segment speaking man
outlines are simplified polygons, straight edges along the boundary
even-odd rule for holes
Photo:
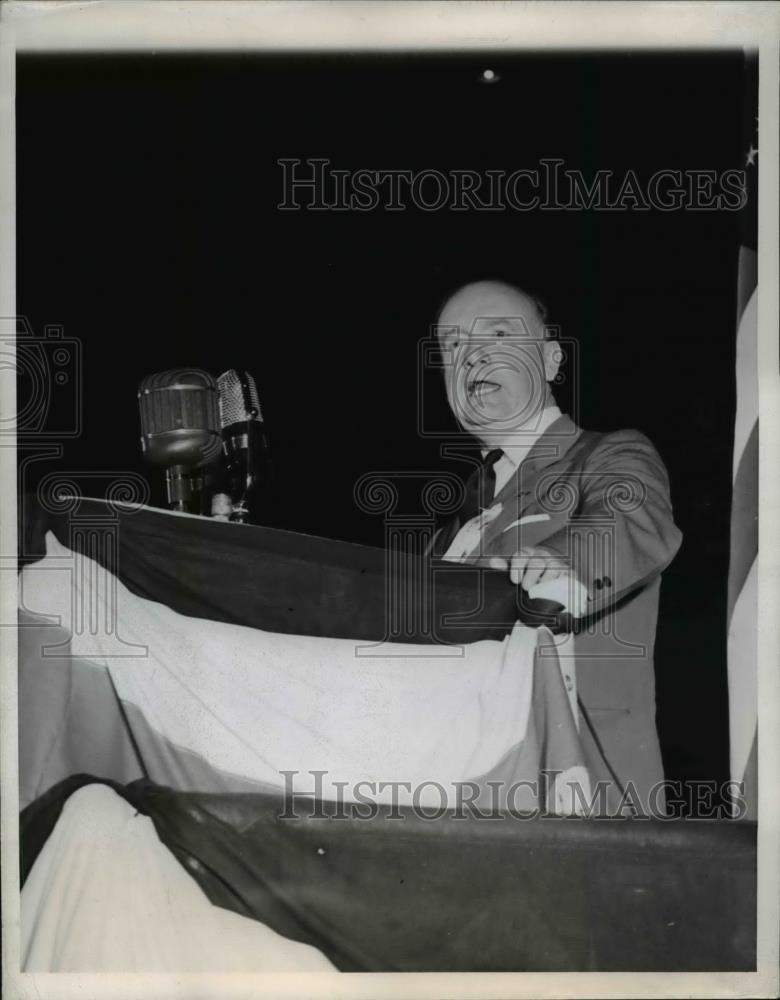
[[[543,597],[557,601],[574,617],[572,633],[557,640],[559,658],[577,691],[577,720],[594,787],[602,783],[595,811],[611,812],[632,802],[648,813],[664,812],[662,761],[655,722],[655,691],[653,659],[661,573],[674,557],[683,537],[673,521],[667,472],[648,437],[633,429],[604,433],[582,430],[557,407],[551,388],[560,364],[561,346],[547,334],[543,309],[535,299],[518,288],[500,282],[484,281],[463,286],[445,303],[437,322],[448,401],[459,424],[482,444],[482,462],[466,483],[466,498],[459,512],[439,530],[433,542],[434,555],[505,569],[530,598]]]

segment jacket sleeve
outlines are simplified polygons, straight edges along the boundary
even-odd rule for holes
[[[605,435],[589,455],[583,467],[570,475],[576,480],[568,484],[562,478],[559,490],[576,499],[572,514],[565,527],[541,543],[568,562],[577,580],[587,589],[587,602],[584,612],[588,616],[612,605],[659,575],[672,560],[681,543],[683,533],[674,525],[667,472],[659,455],[649,440],[638,431],[621,431]]]

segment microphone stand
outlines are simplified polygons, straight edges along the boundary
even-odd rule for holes
[[[188,507],[192,497],[192,486],[190,477],[187,467],[182,465],[174,465],[166,468],[166,488],[168,504],[172,510],[180,512],[189,512]]]
[[[253,462],[254,444],[253,440],[254,436],[253,428],[254,424],[252,417],[256,415],[257,410],[251,409],[248,414],[246,440],[246,466],[243,492],[239,500],[234,503],[230,519],[233,523],[249,523],[250,510],[249,499],[252,488],[255,484],[256,476]]]

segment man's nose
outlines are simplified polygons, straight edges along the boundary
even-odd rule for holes
[[[490,347],[486,344],[472,343],[467,345],[463,363],[468,370],[483,364],[487,364],[490,360]]]

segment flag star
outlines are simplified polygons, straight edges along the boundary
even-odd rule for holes
[[[746,165],[754,165],[758,149],[751,144],[747,154],[746,161]]]

